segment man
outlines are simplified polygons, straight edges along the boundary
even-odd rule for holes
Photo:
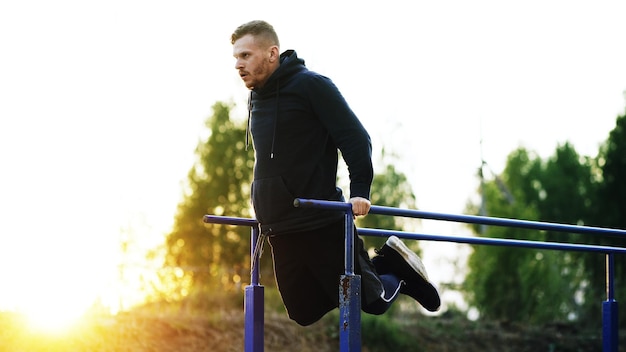
[[[278,36],[271,25],[263,21],[252,21],[237,28],[231,37],[236,70],[250,92],[248,125],[255,151],[254,181],[252,187],[252,203],[263,234],[268,237],[272,250],[277,285],[290,318],[302,325],[312,324],[339,304],[339,278],[344,268],[344,216],[341,212],[296,208],[292,205],[294,198],[301,198],[343,201],[342,190],[336,187],[338,149],[348,167],[350,175],[350,201],[355,216],[365,216],[370,210],[370,190],[373,174],[370,137],[331,80],[307,69],[294,50],[280,51]],[[356,237],[355,272],[362,277],[362,310],[372,314],[383,314],[400,293],[408,294],[430,311],[439,309],[440,299],[434,286],[429,282],[421,260],[396,237],[390,237],[372,261],[364,250],[362,240]]]

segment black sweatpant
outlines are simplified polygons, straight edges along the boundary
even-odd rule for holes
[[[276,280],[283,302],[291,319],[304,326],[312,324],[339,305],[339,280],[345,269],[344,259],[345,253],[345,226],[343,220],[319,229],[308,231],[270,235],[269,240],[272,250]],[[382,281],[363,246],[363,242],[355,233],[355,273],[361,275],[362,309],[370,314],[381,314],[385,312],[396,297],[399,290],[400,280],[391,275],[384,275]]]

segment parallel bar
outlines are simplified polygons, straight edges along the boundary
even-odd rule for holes
[[[360,275],[355,275],[354,271],[355,245],[353,214],[351,204],[344,203],[350,205],[345,211],[345,254],[344,258],[345,266],[345,273],[341,276],[339,284],[340,338],[340,351],[345,352],[361,352],[361,317],[360,313],[361,305],[361,279]]]
[[[502,218],[481,216],[446,214],[442,213],[430,212],[416,210],[402,209],[379,206],[372,206],[370,210],[370,214],[388,215],[425,219],[449,221],[467,223],[521,228],[551,231],[601,235],[622,236],[626,236],[626,230],[586,226],[573,225],[545,222]]]
[[[264,245],[258,243],[260,234],[258,225],[256,221],[246,223],[251,224],[251,238],[250,242],[251,246],[250,256],[251,260],[251,284],[245,288],[244,312],[245,321],[244,319],[244,338],[245,343],[244,352],[264,352],[264,287],[259,284],[260,253],[256,251],[257,245]]]
[[[340,210],[345,212],[345,273],[340,280],[339,300],[340,320],[340,351],[345,352],[361,352],[361,316],[360,312],[361,306],[361,276],[354,274],[354,248],[355,244],[354,227],[352,207],[351,203],[300,199],[294,201],[294,207],[308,207],[321,208],[331,210]]]
[[[264,352],[264,287],[260,285],[250,285],[245,287],[244,316],[244,352]]]
[[[401,238],[462,243],[471,244],[561,250],[606,253],[606,280],[607,300],[603,302],[602,310],[603,318],[603,352],[618,352],[618,304],[614,297],[614,254],[626,254],[626,248],[592,245],[494,238],[447,236],[412,233],[400,231],[372,229],[359,229],[359,234],[366,236],[385,236],[394,235]],[[359,275],[354,275],[354,228],[351,203],[303,199],[295,199],[294,206],[346,211],[346,246],[345,273],[340,280],[340,337],[341,351],[348,351],[352,352],[361,350],[360,331],[360,294],[361,284]],[[488,225],[574,233],[619,236],[626,236],[626,230],[500,218],[427,212],[378,206],[371,206],[370,214],[387,215]],[[251,273],[251,286],[246,287],[246,325],[245,352],[263,352],[263,287],[258,284],[258,272]],[[253,230],[252,241],[252,261],[256,260],[254,250],[258,236],[258,222],[254,219],[239,218],[205,215],[203,219],[205,223],[212,223],[251,226]]]
[[[253,227],[257,225],[258,221],[254,219],[248,218],[228,217],[224,216],[208,215],[203,216],[203,222],[206,223],[224,224],[231,225],[240,225]]]
[[[604,301],[602,305],[602,315],[603,325],[602,331],[603,337],[602,341],[603,347],[603,352],[618,352],[619,348],[619,335],[618,330],[619,326],[618,317],[618,303],[615,299],[610,301]]]
[[[614,256],[612,253],[606,255],[606,270],[607,278],[606,276],[607,290],[607,300],[602,304],[603,327],[603,352],[617,352],[619,344],[618,331],[619,326],[618,315],[618,303],[614,298]]]
[[[351,203],[335,201],[316,200],[308,199],[296,198],[294,201],[294,207],[310,208],[314,208],[332,210],[351,211],[352,207]]]
[[[614,299],[614,279],[613,281],[614,275],[614,255],[611,253],[607,253],[606,258],[606,280],[607,286],[606,290],[607,296],[607,300],[610,301]]]
[[[430,212],[408,209],[403,209],[380,206],[371,206],[369,213],[374,214],[436,220],[499,226],[563,232],[603,235],[620,236],[626,236],[626,230],[586,226],[572,225],[544,222],[512,219],[491,217],[466,215],[460,215]],[[294,206],[299,207],[321,208],[332,210],[345,210],[351,205],[348,203],[319,200],[301,199],[299,198],[294,201]]]
[[[390,235],[394,235],[400,238],[435,241],[464,243],[468,244],[517,247],[557,250],[565,250],[583,252],[626,254],[626,248],[594,245],[589,245],[553,242],[546,242],[526,240],[505,239],[499,238],[475,237],[449,236],[414,233],[408,232],[389,230],[362,228],[358,228],[358,234],[366,236],[386,237]]]
[[[259,237],[259,233],[258,222],[254,219],[229,217],[210,215],[205,215],[202,222],[228,225],[251,226],[251,236],[250,243],[251,249],[250,253],[251,263],[251,285],[245,286],[244,307],[244,352],[264,352],[264,287],[259,284],[259,254],[255,251]]]
[[[339,321],[340,343],[340,352],[361,352],[361,316],[360,312],[361,308],[361,275],[352,275],[342,275],[340,279],[339,290],[339,307],[340,317]]]
[[[345,255],[344,259],[345,263],[345,275],[354,275],[354,229],[353,214],[351,208],[345,213],[345,232],[344,230],[345,238]]]
[[[607,287],[607,301],[603,302],[603,352],[618,352],[618,305],[614,298],[614,253],[626,254],[626,248],[576,244],[493,238],[446,236],[441,236],[411,233],[388,230],[359,229],[359,234],[374,236],[387,236],[391,234],[404,238],[477,244],[547,249],[606,253],[607,259],[606,279]],[[464,215],[458,215],[419,211],[377,206],[371,206],[370,214],[388,215],[437,220],[521,228],[585,234],[620,236],[626,236],[626,230],[561,224],[522,220]],[[351,205],[350,203],[303,199],[297,199],[293,202],[295,207],[306,207],[350,211]],[[342,352],[347,350],[342,342]]]

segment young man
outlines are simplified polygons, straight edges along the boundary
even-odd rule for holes
[[[307,69],[294,50],[287,50],[281,54],[277,35],[272,26],[265,21],[252,21],[237,28],[231,37],[236,69],[250,93],[248,123],[255,151],[254,181],[252,187],[252,203],[263,234],[268,237],[272,250],[275,274],[278,287],[290,318],[302,325],[312,324],[339,304],[339,279],[344,269],[344,216],[341,212],[295,208],[293,202],[295,198],[302,198],[344,201],[342,190],[336,187],[338,149],[348,167],[350,175],[350,201],[355,216],[365,216],[370,210],[369,196],[373,174],[370,137],[331,80]],[[410,295],[430,311],[436,311],[441,303],[436,289],[429,281],[421,260],[396,237],[390,237],[372,260],[364,250],[362,240],[356,237],[355,272],[362,277],[362,310],[372,314],[383,314],[400,293]]]

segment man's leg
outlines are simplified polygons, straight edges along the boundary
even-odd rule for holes
[[[384,290],[380,297],[374,301],[369,303],[363,303],[362,306],[363,311],[370,314],[379,315],[384,314],[389,309],[400,293],[401,288],[403,284],[403,281],[393,274],[384,274],[379,276],[381,282],[384,288]]]
[[[410,296],[419,302],[425,308],[430,311],[437,311],[440,306],[440,299],[439,294],[434,286],[429,280],[424,266],[420,258],[412,251],[397,237],[390,236],[383,247],[377,251],[378,255],[373,260],[380,274],[390,274],[394,275],[404,282],[400,292]]]
[[[332,309],[338,307],[339,301],[339,279],[343,271],[343,222],[315,230],[270,236],[269,241],[272,248],[276,281],[284,304],[291,319],[304,326],[312,324],[317,321]]]

